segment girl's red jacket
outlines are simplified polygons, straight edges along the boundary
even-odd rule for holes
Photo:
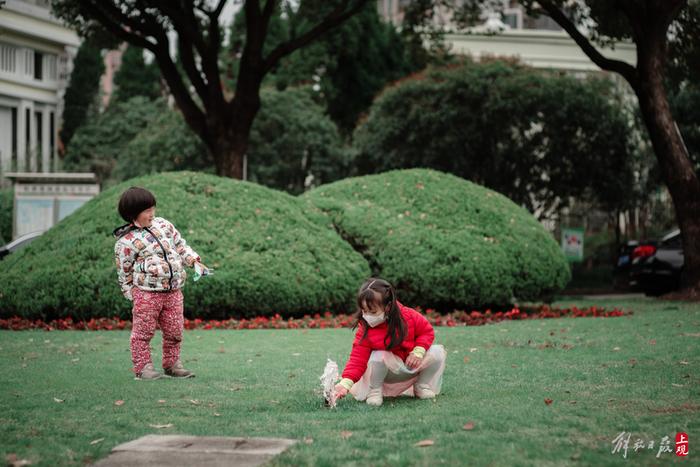
[[[371,352],[375,350],[389,350],[404,361],[408,355],[416,347],[421,347],[427,351],[434,341],[434,332],[433,328],[426,318],[414,309],[405,306],[397,301],[400,312],[406,324],[406,335],[402,343],[392,349],[387,349],[388,342],[386,321],[378,326],[369,328],[367,335],[363,340],[365,323],[361,322],[358,327],[352,347],[351,353],[341,377],[357,382],[365,372]]]

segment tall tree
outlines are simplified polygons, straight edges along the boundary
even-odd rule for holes
[[[315,80],[319,95],[326,105],[328,113],[346,134],[352,133],[359,116],[369,108],[376,94],[389,82],[400,78],[417,69],[408,60],[403,41],[393,25],[383,22],[377,11],[376,4],[372,2],[366,5],[361,12],[311,46],[296,52],[281,64],[276,73],[278,87],[283,88],[287,84],[309,83]],[[316,8],[307,8],[308,3],[314,4],[314,0],[301,2],[298,13],[290,19],[290,29],[304,28],[306,23],[317,22],[319,13]]]
[[[144,59],[142,48],[129,45],[123,53],[120,66],[114,78],[114,84],[116,85],[115,100],[122,102],[126,101],[133,97],[142,96],[152,99],[158,98],[160,94],[160,73],[158,67],[153,63],[147,64]]]
[[[98,95],[100,78],[105,69],[99,45],[92,40],[84,40],[79,48],[74,62],[74,66],[64,100],[63,123],[60,133],[61,142],[67,146],[75,132],[85,121],[91,106],[95,105]]]
[[[152,52],[166,82],[187,123],[206,145],[214,160],[218,174],[241,179],[243,174],[243,158],[247,151],[251,125],[260,107],[260,88],[264,77],[277,66],[281,59],[298,49],[306,46],[360,11],[367,0],[334,0],[321,4],[322,19],[304,31],[299,31],[267,52],[263,50],[271,17],[282,0],[246,0],[242,6],[245,16],[245,43],[242,48],[233,95],[228,97],[223,85],[219,57],[222,41],[220,16],[228,0],[186,0],[56,0],[51,4],[56,15],[76,27],[84,35],[98,28],[105,28],[119,39]],[[177,48],[182,64],[182,72],[177,66],[170,53],[171,44],[170,33],[177,34]]]
[[[700,180],[691,162],[687,149],[672,113],[665,85],[669,61],[678,69],[687,69],[688,59],[698,56],[686,52],[697,51],[700,40],[691,33],[698,30],[699,10],[696,0],[676,0],[584,0],[573,2],[566,0],[521,0],[530,15],[547,15],[557,22],[577,44],[590,60],[602,69],[622,76],[629,84],[636,95],[643,120],[651,141],[661,174],[673,200],[677,221],[681,231],[685,261],[683,279],[684,285],[696,292],[700,291]],[[630,40],[635,43],[637,54],[636,64],[609,58],[599,51],[595,44],[613,43],[620,40]],[[493,6],[493,0],[466,0],[466,9],[473,13],[481,6]]]

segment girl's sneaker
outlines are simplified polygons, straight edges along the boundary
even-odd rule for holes
[[[383,402],[382,388],[378,388],[374,389],[370,389],[366,399],[366,404],[373,406],[381,406]]]
[[[162,378],[163,374],[155,370],[155,369],[152,363],[149,363],[137,374],[135,379],[140,380],[156,380]]]
[[[184,368],[179,359],[172,367],[165,369],[165,374],[171,377],[184,378],[188,378],[196,376],[194,373]]]
[[[414,384],[414,395],[420,399],[432,399],[436,396],[434,392],[428,384]]]

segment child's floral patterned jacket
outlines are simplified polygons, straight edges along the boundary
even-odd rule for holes
[[[132,300],[131,291],[134,286],[146,291],[167,291],[176,290],[184,286],[186,279],[185,265],[192,267],[196,261],[200,261],[200,257],[185,241],[172,223],[160,217],[156,217],[149,228],[143,228],[130,224],[118,228],[114,231],[114,235],[117,239],[115,246],[115,259],[118,272],[118,280],[123,293],[127,299]]]

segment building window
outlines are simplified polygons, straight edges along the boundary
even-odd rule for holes
[[[11,128],[12,138],[11,149],[13,158],[17,157],[18,136],[17,133],[17,124],[18,110],[16,107],[12,107],[11,112],[11,122],[12,120]]]
[[[49,116],[49,124],[50,128],[49,143],[50,152],[49,161],[54,160],[56,149],[55,121],[55,113],[50,111]],[[56,170],[55,167],[50,170]]]
[[[21,156],[24,161],[23,165],[26,171],[30,167],[31,145],[31,111],[28,107],[25,111],[25,153]]]
[[[522,10],[517,8],[508,8],[503,11],[503,22],[509,26],[513,29],[522,29],[523,25],[523,17]]]
[[[42,152],[43,140],[43,125],[42,112],[38,111],[35,111],[36,138],[36,142],[35,159],[37,164],[36,169],[38,172],[42,172],[43,156],[42,158],[43,150]]]
[[[16,73],[17,49],[10,45],[4,44],[0,44],[0,71],[11,73]]]
[[[34,63],[33,50],[27,48],[20,50],[23,56],[24,68],[24,75],[29,76],[33,76],[33,69]]]
[[[34,78],[37,80],[43,80],[43,64],[44,54],[36,51],[34,51]]]
[[[46,54],[44,60],[45,66],[45,70],[46,78],[51,81],[56,81],[58,77],[57,62],[57,56],[52,54]]]

